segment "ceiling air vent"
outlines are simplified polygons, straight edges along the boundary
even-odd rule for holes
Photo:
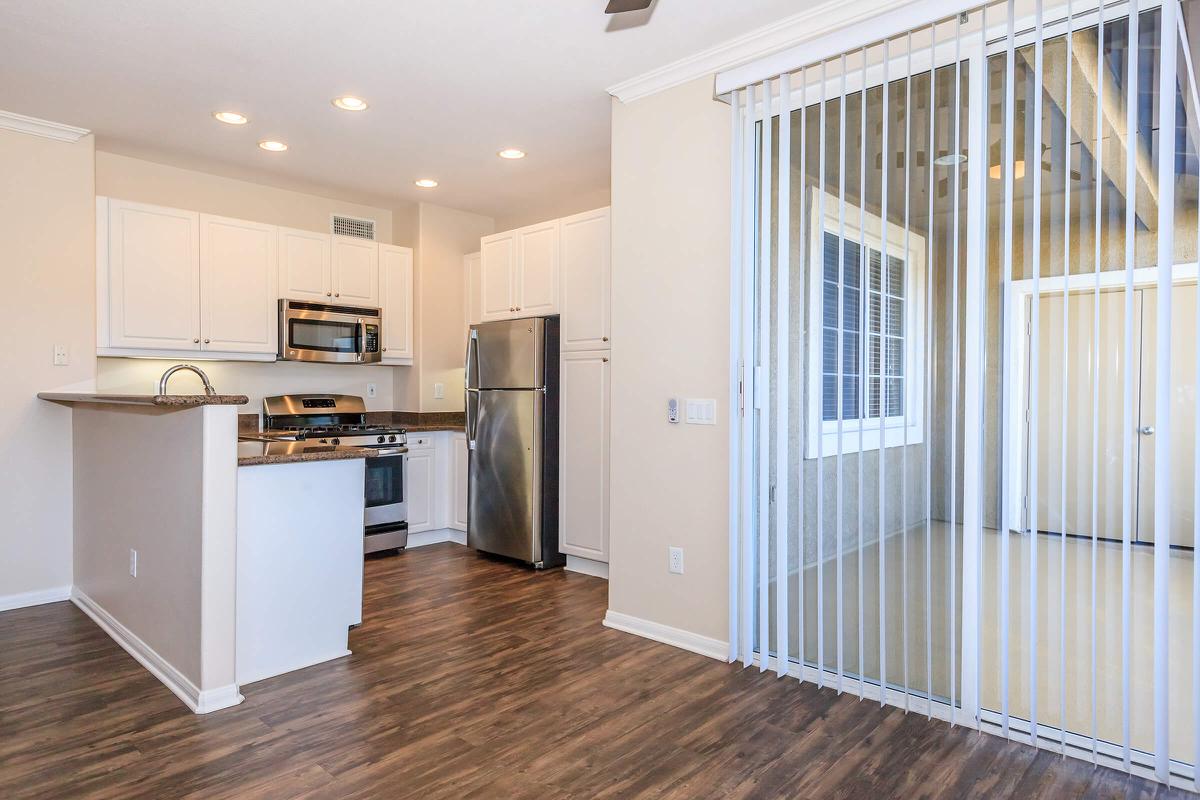
[[[370,219],[352,217],[334,214],[331,218],[331,230],[332,234],[370,240],[375,240],[375,221]]]

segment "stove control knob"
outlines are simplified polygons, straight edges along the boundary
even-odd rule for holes
[[[328,444],[327,439],[323,438],[319,440],[320,445],[321,444]]]
[[[385,436],[381,435],[377,437],[377,443],[382,444],[385,442]]]
[[[396,437],[393,433],[393,435],[389,435],[388,439],[389,443],[393,443],[396,442]]]
[[[340,439],[338,438],[333,438],[330,443],[336,446],[336,445],[340,445]]]

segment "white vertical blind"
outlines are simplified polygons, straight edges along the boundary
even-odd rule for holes
[[[782,678],[788,672],[789,636],[789,505],[791,494],[789,437],[790,338],[790,215],[791,75],[786,73],[780,77],[780,117],[777,165],[777,192],[776,343],[775,361],[776,373],[776,396],[774,426],[776,457],[775,525],[774,538],[776,545],[776,629],[777,675]]]
[[[758,341],[756,351],[756,376],[765,374],[771,357],[770,350],[771,246],[774,239],[771,235],[772,95],[771,80],[762,82],[761,116],[760,120],[761,164],[759,212],[758,280]],[[767,384],[755,378],[755,397],[758,421],[757,447],[758,537],[757,545],[758,565],[758,642],[760,671],[767,670],[769,655],[769,523],[771,500],[769,446],[771,440],[770,393]]]
[[[1200,533],[1200,515],[1172,528],[1180,501],[1200,505],[1200,441],[1174,441],[1171,420],[1178,376],[1171,371],[1173,288],[1196,279],[1195,252],[1200,249],[1200,125],[1179,117],[1200,106],[1189,60],[1182,75],[1177,42],[1190,57],[1179,2],[1067,0],[1045,9],[1042,0],[996,0],[905,29],[861,36],[848,50],[731,92],[731,302],[734,312],[730,401],[739,411],[731,438],[730,659],[1024,740],[1037,746],[1190,786],[1200,751],[1200,577],[1190,545]],[[1172,486],[1182,447],[1197,468],[1191,487]],[[1191,567],[1191,604],[1171,592],[1172,572]],[[1196,245],[1175,246],[1181,219],[1193,224]],[[1184,618],[1193,642],[1169,646]],[[1152,478],[1153,501],[1137,503]]]

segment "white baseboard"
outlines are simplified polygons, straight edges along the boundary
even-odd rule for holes
[[[406,549],[425,546],[438,543],[449,542],[466,545],[466,533],[458,530],[446,528],[419,532],[409,534]]]
[[[567,555],[565,566],[566,570],[607,580],[609,576],[609,566],[607,563],[571,555]]]
[[[687,631],[614,611],[609,608],[603,622],[605,626],[676,647],[724,662],[728,657],[728,643]]]
[[[298,662],[279,669],[273,669],[270,674],[262,675],[238,675],[238,686],[245,686],[261,680],[314,666],[351,655],[352,651],[345,649]]]
[[[196,714],[204,714],[239,704],[244,700],[236,684],[224,686],[202,691],[190,680],[108,612],[77,587],[72,587],[69,598],[119,645],[169,689]]]
[[[50,603],[69,600],[71,596],[71,586],[67,585],[41,590],[0,596],[0,612]]]

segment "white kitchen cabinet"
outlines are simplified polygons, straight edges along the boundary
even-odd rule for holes
[[[279,295],[283,298],[327,303],[333,294],[331,264],[331,235],[288,228],[280,228],[278,234],[279,280]]]
[[[481,238],[481,259],[479,289],[479,317],[481,321],[488,321],[554,314],[558,310],[559,277],[559,224],[557,220],[546,222]]]
[[[368,306],[378,306],[380,297],[379,284],[379,245],[373,241],[341,236],[333,236],[331,251],[333,296],[335,303]]]
[[[511,231],[486,237],[481,240],[480,314],[482,322],[513,318],[516,314],[516,285],[517,269],[515,232]]]
[[[560,438],[560,549],[565,554],[603,562],[609,561],[608,515],[610,418],[610,355],[608,351],[576,351],[561,353]]]
[[[517,231],[516,317],[541,316],[555,313],[558,309],[559,257],[559,224],[557,220],[522,228]]]
[[[460,432],[452,432],[450,436],[451,460],[451,480],[450,491],[451,511],[449,524],[451,528],[465,532],[467,528],[467,518],[468,476],[469,458],[466,435]]]
[[[467,327],[483,321],[482,313],[481,280],[482,257],[480,252],[475,252],[464,257],[464,284],[466,288],[466,298],[464,312]]]
[[[562,219],[560,225],[560,304],[561,322],[560,347],[564,351],[608,350],[611,330],[611,301],[610,209],[606,207]]]
[[[412,364],[414,356],[413,293],[413,253],[410,248],[388,245],[379,245],[379,266],[383,320],[383,364]]]
[[[200,216],[195,212],[98,197],[98,258],[104,259],[98,266],[98,353],[105,355],[104,349],[149,349],[159,351],[199,351],[201,347],[200,249],[199,240]]]
[[[264,224],[202,214],[200,219],[200,295],[202,350],[213,351],[273,354],[277,352],[277,333],[276,288],[277,284],[276,227]]]
[[[436,527],[437,493],[437,475],[436,451],[431,434],[410,435],[408,441],[409,451],[405,458],[405,496],[407,517],[410,534],[431,530]]]

